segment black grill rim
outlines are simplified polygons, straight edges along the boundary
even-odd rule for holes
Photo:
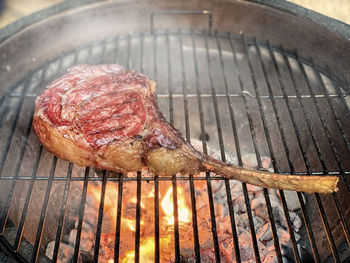
[[[296,4],[285,1],[263,0],[247,0],[245,1],[267,6],[305,18],[312,20],[312,21],[325,27],[334,32],[336,32],[347,39],[350,39],[350,25],[338,20],[329,17]],[[99,2],[99,0],[72,0],[70,1],[65,1],[26,16],[8,25],[0,30],[0,44],[4,41],[25,28],[33,24],[49,17],[71,9]]]

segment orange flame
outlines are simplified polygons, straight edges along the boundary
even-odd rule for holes
[[[118,196],[118,191],[114,184],[108,182],[106,186],[105,198],[104,203],[104,209],[106,213],[111,219],[114,225],[116,223],[117,205],[116,207]],[[95,200],[98,204],[100,203],[101,195],[101,186],[99,185],[95,185],[89,184],[87,191]]]
[[[106,187],[104,207],[105,208],[105,212],[111,219],[114,224],[116,224],[118,194],[118,190],[115,184],[108,182]],[[167,226],[173,226],[174,224],[173,189],[171,185],[161,200],[161,206],[164,213],[164,224]],[[154,262],[155,244],[154,237],[141,237],[140,250],[140,262],[145,263]],[[190,222],[191,212],[187,205],[184,193],[184,190],[182,186],[177,186],[178,217],[179,224],[182,224]],[[95,201],[98,206],[101,199],[101,185],[95,185],[89,184],[88,189],[88,193]],[[122,216],[121,222],[122,226],[133,232],[136,230],[136,219],[130,219]],[[172,234],[167,233],[162,237],[160,237],[160,246],[164,248],[168,251],[172,241]],[[124,253],[122,262],[125,263],[134,262],[134,257],[135,251],[133,250]],[[143,201],[147,203],[154,200],[154,191],[151,191],[143,197]],[[129,203],[136,204],[137,200],[135,197],[128,200]],[[109,259],[106,263],[114,263],[114,259]],[[140,206],[145,209],[145,205],[141,200]],[[141,218],[140,224],[144,226],[144,222]]]
[[[186,223],[190,222],[190,211],[188,207],[187,206],[184,194],[184,189],[180,186],[177,187],[178,214],[178,219],[180,224],[182,223]],[[161,202],[161,206],[166,215],[164,217],[168,225],[174,225],[174,218],[173,209],[174,211],[173,202],[173,189],[171,186]]]
[[[143,263],[153,263],[155,258],[154,259],[155,247],[155,242],[154,237],[150,237],[145,239],[144,239],[140,245],[140,262]],[[132,263],[135,261],[134,254],[135,256],[135,251],[134,250],[127,252],[125,255],[125,257],[122,262],[125,263]],[[163,237],[165,238],[160,238],[160,246],[164,247],[168,247],[170,242],[171,242],[171,238],[169,237]]]

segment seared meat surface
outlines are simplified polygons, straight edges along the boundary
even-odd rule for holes
[[[128,71],[117,65],[101,65],[97,66],[79,65],[70,69],[68,73],[55,81],[36,99],[33,126],[40,141],[47,149],[60,158],[76,163],[81,166],[91,166],[101,169],[111,170],[124,173],[139,170],[146,165],[153,172],[160,175],[171,175],[177,173],[187,174],[205,171],[212,171],[227,178],[232,178],[259,186],[310,192],[328,193],[336,191],[338,178],[334,176],[304,176],[282,175],[246,169],[221,162],[197,151],[181,137],[180,132],[167,122],[161,112],[156,102],[155,95],[156,85],[154,81],[134,71]]]

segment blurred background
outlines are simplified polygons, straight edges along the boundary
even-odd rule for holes
[[[56,4],[65,1],[63,0],[0,0],[0,29],[11,23],[17,20],[22,17],[43,9]],[[286,0],[294,3],[318,12],[328,16],[342,21],[350,25],[350,0]],[[285,0],[279,0],[284,2]],[[69,1],[71,0],[64,0]]]

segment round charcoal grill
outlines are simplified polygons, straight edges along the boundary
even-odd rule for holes
[[[173,212],[175,219],[172,234],[172,260],[176,262],[220,262],[224,259],[222,239],[218,233],[221,225],[218,215],[216,196],[221,186],[227,210],[231,261],[246,262],[246,256],[242,250],[241,231],[233,187],[234,182],[209,174],[165,177],[136,175],[113,175],[88,168],[83,168],[56,158],[41,146],[31,128],[34,100],[47,85],[76,64],[116,63],[144,73],[157,81],[157,99],[164,116],[192,143],[199,140],[203,151],[218,154],[218,158],[240,165],[246,164],[248,158],[258,168],[263,168],[267,159],[271,159],[271,169],[278,173],[312,175],[339,175],[339,192],[329,195],[294,193],[264,189],[260,190],[275,255],[275,259],[268,261],[260,246],[260,240],[250,185],[239,183],[247,217],[252,260],[256,262],[348,262],[350,257],[350,205],[350,170],[349,81],[350,63],[349,26],[313,13],[304,18],[305,10],[290,4],[274,4],[264,0],[264,5],[248,2],[224,1],[205,1],[188,3],[153,1],[85,4],[77,2],[60,4],[12,25],[1,33],[0,54],[2,58],[0,77],[2,85],[0,92],[0,242],[5,255],[20,262],[51,262],[45,254],[49,243],[53,244],[50,258],[54,263],[61,260],[60,250],[72,230],[76,230],[69,260],[76,262],[102,262],[104,224],[110,182],[116,186],[114,240],[110,241],[114,252],[109,260],[123,260],[123,242],[132,236],[135,262],[142,262],[143,222],[143,192],[150,185],[154,192],[152,204],[152,235],[154,242],[154,262],[162,261],[161,189],[165,185],[173,187]],[[193,255],[191,261],[184,256],[178,200],[180,186],[185,185],[192,215],[190,224]],[[84,253],[84,221],[93,216],[87,209],[89,185],[100,186],[91,254]],[[198,209],[201,190],[198,186],[203,182],[207,201],[212,257],[205,256],[200,234],[201,221]],[[133,184],[135,229],[132,234],[123,235],[123,208],[128,195],[125,188]],[[296,213],[301,219],[301,227],[297,235],[288,209],[291,194],[300,208]],[[279,220],[285,221],[285,230],[290,236],[289,248],[285,247],[277,225]],[[278,217],[271,195],[274,191],[279,198],[284,218]]]

